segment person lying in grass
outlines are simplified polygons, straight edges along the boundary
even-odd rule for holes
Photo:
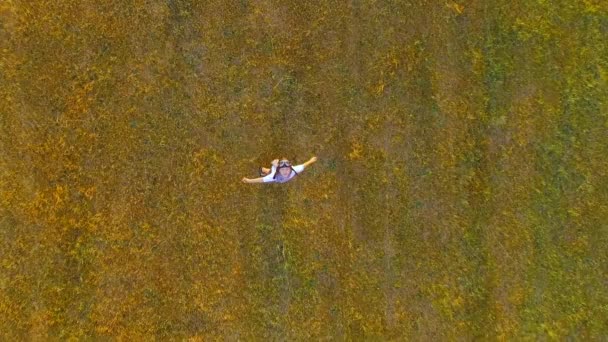
[[[305,168],[317,161],[317,157],[313,156],[310,160],[300,165],[292,166],[290,161],[285,158],[272,160],[271,165],[272,163],[271,169],[260,167],[259,171],[261,177],[252,179],[244,177],[241,182],[248,183],[284,183],[292,179],[300,173],[304,171]]]

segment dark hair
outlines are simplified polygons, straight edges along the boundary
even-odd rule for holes
[[[272,179],[276,179],[279,174],[279,170],[282,168],[286,168],[288,167],[295,172],[296,176],[298,175],[298,174],[293,167],[291,162],[285,158],[281,158],[279,161],[279,166],[277,166],[275,174]],[[286,164],[288,165],[280,166],[280,163],[281,161],[285,161],[287,162]]]

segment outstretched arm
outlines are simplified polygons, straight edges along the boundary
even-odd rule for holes
[[[317,161],[317,157],[315,156],[314,155],[311,159],[304,163],[303,162],[304,167],[307,167],[312,164],[316,162]]]
[[[248,183],[259,183],[272,182],[272,180],[275,174],[277,165],[278,165],[278,159],[272,161],[272,165],[270,174],[266,175],[267,176],[251,179],[244,177],[241,182]]]
[[[305,168],[306,168],[312,164],[317,161],[317,159],[316,157],[312,157],[311,159],[304,163],[299,165],[294,166],[293,168],[295,172],[299,173],[303,172]]]
[[[263,179],[262,177],[258,178],[251,179],[244,177],[242,178],[242,182],[247,183],[263,183]]]

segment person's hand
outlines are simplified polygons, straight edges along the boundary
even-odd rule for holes
[[[278,163],[279,161],[280,160],[276,159],[271,162],[273,166],[278,167]]]
[[[248,178],[244,177],[242,179],[243,184],[244,183],[249,183],[250,181]]]
[[[315,156],[314,156],[309,160],[312,162],[316,162],[317,161],[317,157]]]

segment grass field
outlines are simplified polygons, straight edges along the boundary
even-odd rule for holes
[[[608,2],[599,0],[436,1],[416,0],[284,1],[91,0],[5,0],[0,7],[0,340],[176,339],[245,341],[262,340],[608,340]],[[243,184],[241,177],[256,177],[257,169],[284,155],[301,163],[316,155],[320,160],[287,184]]]

